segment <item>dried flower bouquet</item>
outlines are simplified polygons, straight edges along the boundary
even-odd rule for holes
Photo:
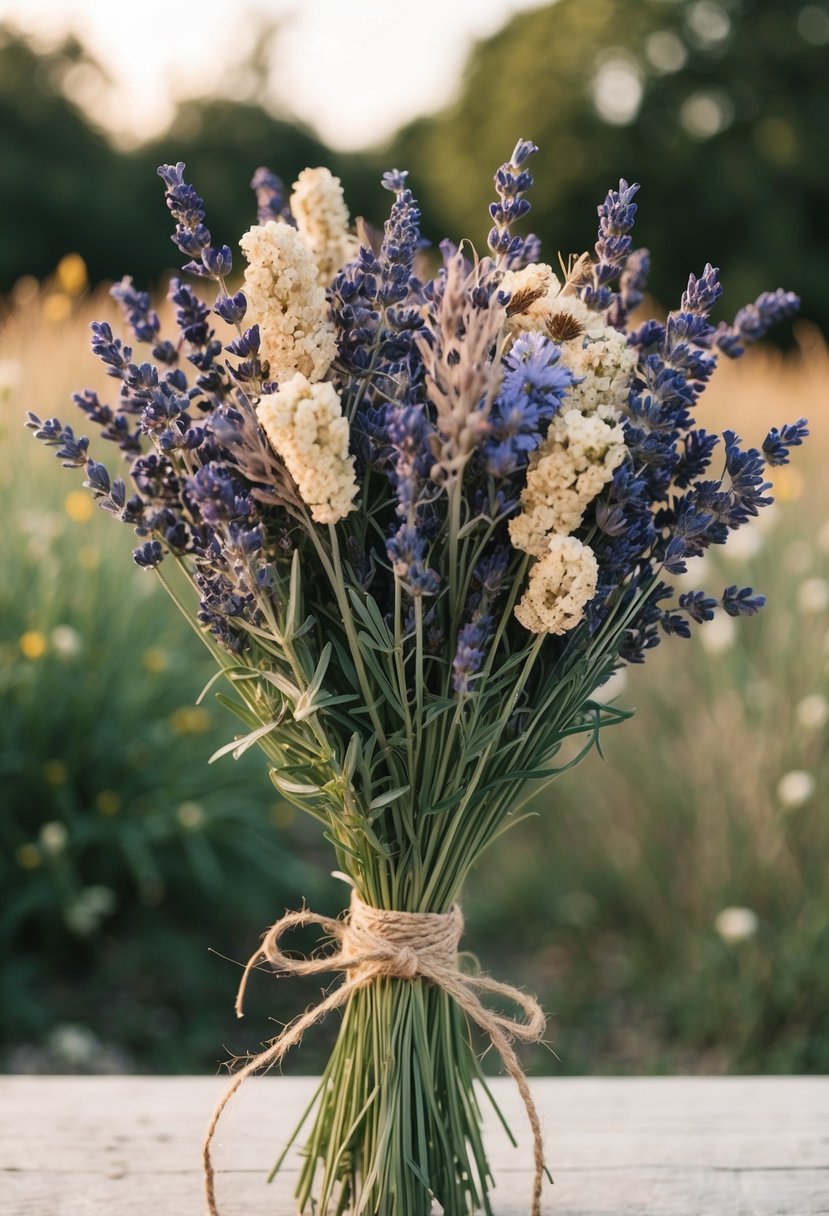
[[[342,972],[343,980],[236,1075],[274,1064],[327,1011],[342,1006],[342,1028],[314,1102],[297,1197],[301,1211],[426,1216],[436,1199],[447,1216],[490,1211],[491,1178],[480,1130],[480,1071],[469,1027],[476,1022],[517,1081],[533,1125],[536,1166],[531,1208],[539,1213],[544,1153],[530,1093],[511,1042],[540,1038],[544,1020],[533,998],[459,965],[460,897],[469,869],[536,791],[589,752],[603,728],[628,716],[602,700],[602,687],[619,665],[640,663],[662,635],[686,636],[720,607],[733,616],[752,615],[763,598],[732,585],[716,600],[700,589],[676,594],[669,579],[711,544],[722,544],[770,501],[763,466],[783,463],[807,433],[804,419],[770,432],[758,450],[695,426],[693,408],[721,353],[732,358],[798,305],[790,292],[766,293],[727,324],[708,319],[721,290],[714,268],[690,278],[678,310],[630,329],[627,317],[643,301],[649,254],[631,245],[637,186],[623,182],[601,203],[596,249],[555,270],[541,261],[537,239],[510,230],[529,209],[531,143],[522,140],[496,175],[487,256],[445,241],[433,261],[423,249],[417,205],[401,171],[384,175],[392,209],[382,234],[351,224],[338,180],[323,168],[302,171],[289,198],[270,170],[254,175],[259,221],[241,238],[245,282],[231,290],[231,250],[215,245],[182,164],[160,168],[185,270],[219,289],[208,303],[179,277],[170,286],[180,336],[165,340],[149,297],[126,278],[112,289],[136,341],[150,350],[144,362],[103,322],[93,325],[93,349],[120,386],[114,407],[83,391],[74,403],[125,456],[127,477],[112,477],[68,425],[30,415],[29,424],[67,466],[82,468],[95,499],[143,538],[134,560],[160,578],[203,638],[235,695],[219,697],[241,717],[246,731],[223,751],[261,747],[279,793],[319,820],[354,891],[347,915],[335,921],[300,912],[278,921],[253,959],[293,972]],[[336,942],[330,953],[303,960],[282,952],[283,934],[311,921]],[[218,1211],[209,1139],[205,1149],[208,1207]],[[555,757],[572,735],[580,744],[566,764]]]

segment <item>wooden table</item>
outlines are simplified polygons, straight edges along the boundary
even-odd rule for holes
[[[815,1216],[829,1212],[829,1078],[580,1078],[534,1080],[533,1090],[542,1113],[548,1157],[556,1185],[546,1187],[544,1211],[552,1216]],[[0,1077],[0,1215],[5,1216],[202,1216],[200,1141],[206,1121],[224,1082],[218,1078],[78,1077]],[[284,1174],[269,1188],[263,1178],[311,1093],[314,1079],[276,1077],[249,1080],[227,1111],[216,1148],[221,1216],[293,1216],[292,1188],[297,1160],[289,1159]],[[525,1216],[528,1209],[530,1149],[522,1108],[511,1081],[499,1078],[492,1087],[521,1143],[514,1151],[493,1118],[488,1120],[487,1139],[498,1183],[493,1199],[497,1216]]]

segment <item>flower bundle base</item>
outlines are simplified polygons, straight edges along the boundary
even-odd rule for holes
[[[519,1088],[533,1133],[535,1168],[531,1205],[532,1216],[539,1216],[544,1160],[539,1116],[511,1040],[540,1041],[546,1022],[538,1001],[512,986],[459,968],[458,948],[464,925],[459,905],[444,913],[413,913],[371,908],[354,892],[346,919],[332,919],[307,911],[286,914],[270,930],[246,966],[237,995],[236,1012],[241,1018],[249,973],[263,960],[281,974],[303,975],[342,971],[347,978],[335,990],[291,1023],[266,1048],[234,1076],[211,1119],[203,1148],[207,1205],[211,1216],[219,1216],[211,1148],[219,1120],[229,1100],[249,1075],[277,1064],[311,1027],[335,1009],[345,1006],[342,1028],[315,1100],[318,1109],[296,1195],[303,1210],[310,1199],[320,1172],[318,1210],[354,1211],[382,1212],[392,1216],[429,1216],[434,1196],[447,1214],[490,1209],[487,1197],[489,1174],[481,1137],[479,1104],[472,1084],[482,1078],[470,1044],[466,1018],[484,1031]],[[279,944],[287,931],[314,924],[340,944],[337,952],[301,960],[284,954]],[[510,1019],[485,1007],[478,993],[503,997],[522,1008],[526,1021]],[[409,1179],[401,1192],[398,1180]]]
[[[31,414],[28,424],[68,467],[82,468],[98,504],[142,537],[134,561],[157,576],[202,638],[234,695],[217,698],[239,716],[246,731],[214,756],[261,748],[278,794],[318,821],[355,893],[346,919],[290,914],[271,929],[242,979],[263,959],[288,974],[343,972],[343,981],[237,1073],[211,1124],[204,1152],[209,1208],[217,1210],[210,1146],[221,1110],[247,1075],[273,1065],[327,1012],[342,1009],[342,1028],[316,1098],[297,1193],[300,1210],[323,1216],[427,1216],[436,1199],[446,1216],[490,1213],[491,1177],[483,1147],[472,1026],[491,1042],[523,1096],[536,1144],[532,1215],[540,1211],[543,1152],[537,1116],[511,1040],[537,1041],[544,1020],[533,998],[459,966],[460,897],[470,870],[533,795],[587,755],[605,729],[631,715],[602,698],[602,685],[623,665],[641,663],[662,637],[686,637],[720,612],[751,617],[765,602],[749,588],[727,587],[718,598],[673,585],[688,560],[729,539],[771,501],[765,465],[783,465],[808,432],[804,419],[770,430],[758,450],[727,429],[721,438],[696,425],[693,410],[721,355],[734,358],[798,305],[791,292],[766,292],[727,323],[709,319],[721,293],[717,270],[708,264],[665,319],[628,324],[644,298],[650,255],[631,245],[638,186],[621,181],[600,206],[596,250],[569,262],[562,280],[540,257],[538,238],[511,231],[529,209],[531,142],[522,139],[496,175],[486,256],[446,241],[428,279],[417,204],[402,172],[391,170],[382,181],[394,198],[382,236],[350,231],[340,184],[325,168],[301,173],[290,199],[269,169],[254,175],[259,222],[239,241],[248,262],[240,289],[231,290],[232,251],[213,244],[202,201],[177,164],[160,167],[185,271],[217,287],[211,304],[180,278],[171,281],[179,338],[164,340],[149,296],[126,278],[112,290],[136,339],[153,359],[141,362],[105,321],[93,324],[93,349],[120,387],[114,408],[86,389],[74,403],[124,455],[128,477],[112,476],[68,425]],[[286,930],[315,923],[338,944],[328,957],[292,960],[279,945]],[[500,1000],[517,1005],[525,1020],[503,1015]],[[553,763],[575,741],[576,755]]]

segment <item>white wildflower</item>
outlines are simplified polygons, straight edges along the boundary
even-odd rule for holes
[[[814,577],[802,581],[797,590],[797,606],[800,612],[805,615],[815,615],[824,612],[829,606],[829,582],[822,578]]]
[[[805,730],[821,730],[829,721],[829,701],[822,693],[813,693],[801,699],[796,708],[796,715],[799,725]]]
[[[349,213],[344,200],[341,182],[326,167],[303,169],[294,185],[290,201],[290,210],[297,224],[297,230],[311,252],[318,269],[320,283],[329,285],[338,271],[355,256],[358,246],[356,238],[349,234]]]
[[[760,528],[753,527],[743,527],[730,532],[725,547],[725,554],[728,559],[739,561],[749,561],[761,551],[765,544],[765,538]]]
[[[349,425],[342,413],[341,401],[335,387],[327,382],[312,384],[303,374],[299,373],[281,383],[277,391],[262,398],[257,408],[258,418],[273,448],[283,460],[303,500],[310,508],[313,519],[319,523],[335,523],[353,510],[353,500],[358,489],[354,474],[354,458],[349,455]]]
[[[695,590],[704,585],[710,575],[710,567],[711,563],[709,554],[705,553],[686,559],[686,572],[675,575],[674,580],[676,585],[684,589]]]
[[[87,936],[96,931],[101,921],[115,910],[117,902],[115,892],[111,889],[97,884],[82,889],[76,898],[64,911],[64,918],[69,928],[80,936]]]
[[[539,558],[546,552],[549,534],[568,535],[579,526],[587,506],[612,478],[613,472],[623,461],[626,451],[622,426],[609,424],[597,416],[584,416],[576,409],[567,409],[553,419],[545,439],[533,455],[521,499],[522,512],[509,523],[512,545]]]
[[[797,540],[787,545],[783,554],[783,565],[786,570],[796,575],[803,575],[813,567],[815,555],[811,543],[805,540]]]
[[[72,626],[63,624],[53,628],[50,635],[52,646],[56,654],[62,659],[70,659],[79,655],[82,649],[82,640],[80,635]]]
[[[754,911],[745,907],[734,906],[724,908],[719,912],[714,921],[714,928],[724,942],[731,944],[736,944],[751,938],[756,934],[759,924],[758,917]]]
[[[777,797],[781,806],[787,809],[795,809],[803,805],[810,800],[816,790],[816,784],[814,776],[806,770],[791,770],[780,778],[777,787]]]
[[[44,852],[54,855],[61,853],[66,847],[68,840],[68,832],[65,826],[59,821],[50,821],[43,824],[39,833],[39,840]]]
[[[75,1068],[88,1066],[95,1061],[99,1054],[100,1042],[92,1030],[85,1026],[73,1023],[59,1023],[50,1033],[48,1039],[49,1046],[53,1052],[62,1062]]]
[[[2,358],[0,362],[0,399],[12,393],[22,382],[22,364],[17,360]]]
[[[185,801],[180,804],[176,811],[176,817],[180,825],[187,830],[198,830],[204,826],[206,818],[204,810],[200,804],[192,801]]]
[[[260,326],[261,356],[268,361],[270,378],[277,380],[300,373],[312,382],[320,380],[327,372],[337,353],[334,327],[329,315],[323,286],[319,282],[317,267],[312,254],[297,230],[285,223],[270,220],[266,225],[252,227],[241,239],[240,244],[249,264],[246,268],[244,282],[248,320]]]
[[[554,536],[550,539],[548,551],[532,566],[526,591],[515,611],[515,616],[525,628],[534,633],[564,634],[578,625],[584,617],[584,606],[595,596],[598,576],[598,565],[593,551],[576,538],[569,536]]]

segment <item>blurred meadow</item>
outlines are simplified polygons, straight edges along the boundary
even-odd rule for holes
[[[803,168],[804,142],[817,121],[818,51],[829,42],[829,11],[824,4],[795,5],[791,37],[778,49],[785,5],[768,4],[760,21],[751,3],[638,3],[624,36],[650,46],[651,78],[641,78],[640,107],[620,122],[625,81],[595,98],[601,64],[635,61],[609,5],[563,1],[522,16],[476,49],[454,106],[412,123],[383,152],[332,153],[306,129],[247,100],[201,99],[152,147],[116,152],[59,84],[61,49],[46,53],[10,33],[1,47],[0,98],[10,171],[0,195],[11,240],[0,259],[0,507],[6,522],[0,604],[0,789],[0,951],[0,1068],[9,1071],[203,1071],[266,1036],[268,1018],[286,1021],[314,996],[315,984],[256,978],[244,1035],[232,1017],[237,967],[277,915],[303,901],[332,915],[344,904],[327,843],[275,795],[258,755],[206,764],[237,728],[210,693],[196,705],[214,663],[151,575],[131,564],[129,534],[95,509],[89,494],[21,426],[27,408],[77,424],[67,403],[74,390],[108,383],[88,351],[88,322],[116,314],[105,281],[130,270],[163,301],[163,272],[172,259],[155,162],[184,157],[226,239],[249,222],[216,171],[227,164],[242,192],[258,163],[267,162],[287,179],[305,163],[331,163],[355,189],[354,213],[382,214],[375,168],[401,161],[418,172],[426,210],[450,231],[466,231],[468,208],[519,134],[562,149],[582,134],[582,172],[568,171],[558,193],[541,180],[538,222],[552,262],[557,208],[562,209],[563,253],[593,241],[594,204],[619,170],[609,142],[635,144],[640,113],[663,162],[631,167],[641,181],[642,242],[659,247],[661,292],[679,290],[710,230],[714,261],[733,255],[732,281],[724,274],[732,313],[748,292],[783,285],[805,295],[804,317],[769,346],[717,370],[700,417],[758,443],[770,425],[807,415],[813,436],[774,476],[775,507],[686,576],[692,586],[735,583],[765,592],[769,605],[748,622],[719,616],[689,641],[668,639],[643,668],[614,677],[613,695],[636,716],[602,738],[602,752],[559,781],[477,869],[466,895],[467,943],[486,967],[536,992],[551,1016],[548,1046],[525,1053],[533,1071],[554,1073],[819,1072],[829,1071],[829,485],[829,369],[812,220],[816,197],[826,198],[826,166]],[[581,112],[573,102],[546,137],[517,103],[492,112],[474,148],[462,142],[482,104],[478,84],[483,64],[512,65],[497,88],[520,93],[518,43],[558,25],[598,44]],[[78,169],[57,168],[53,215],[40,188],[33,221],[25,184],[39,119],[23,99],[36,73],[45,133],[61,123],[124,206],[120,245],[114,241],[116,201],[92,219],[105,243],[91,256]],[[653,123],[671,104],[667,88],[721,99],[729,80],[758,82],[768,67],[767,111],[753,109],[738,87],[729,121],[671,142]],[[672,228],[660,199],[673,181],[692,185],[706,155],[726,161],[743,122],[747,183],[705,184],[693,234]],[[735,230],[741,193],[782,179],[791,191],[768,208],[781,236],[776,249],[756,214]],[[289,1068],[317,1072],[335,1030],[327,1025],[311,1035]],[[524,91],[530,107],[558,86],[539,69]],[[797,77],[799,93],[774,109],[774,88]],[[672,47],[684,49],[683,63],[665,69]]]

